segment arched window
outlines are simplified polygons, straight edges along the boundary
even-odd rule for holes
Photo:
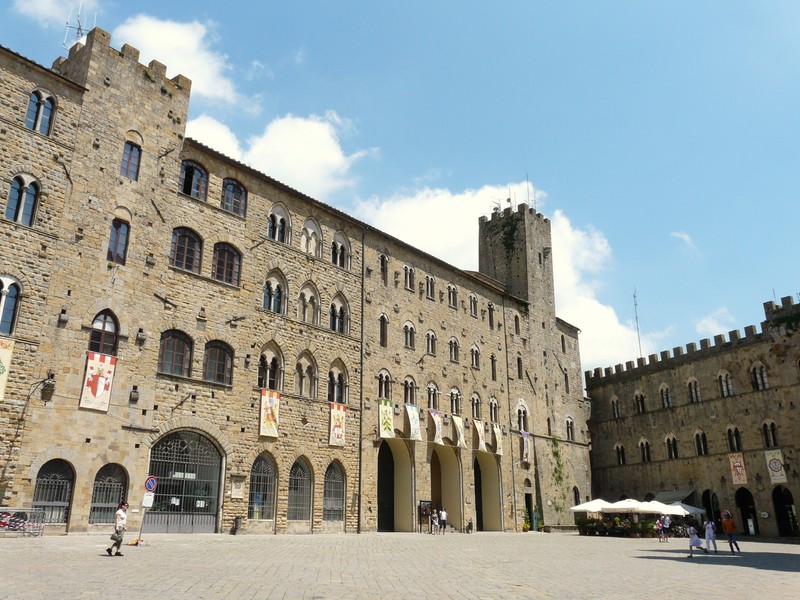
[[[565,367],[564,375],[563,373],[564,379],[565,394],[569,394],[570,392],[570,388],[569,375]]]
[[[298,318],[303,322],[318,325],[320,320],[319,299],[319,294],[315,286],[311,282],[307,282],[302,286],[298,300]]]
[[[391,376],[387,371],[383,370],[378,375],[378,399],[391,399]]]
[[[493,353],[490,357],[491,377],[492,380],[495,381],[497,380],[497,359],[496,357]]]
[[[259,388],[280,391],[283,387],[283,373],[284,363],[282,354],[274,342],[270,342],[264,350],[259,358],[258,375],[257,383]]]
[[[708,448],[707,437],[704,431],[699,431],[695,433],[695,438],[696,454],[699,456],[704,456],[708,455]]]
[[[328,403],[347,404],[348,400],[348,388],[346,374],[344,365],[338,360],[333,363],[328,374],[328,397]]]
[[[479,395],[477,393],[473,393],[471,399],[472,418],[479,420],[483,417],[481,415],[482,413],[481,400]]]
[[[659,391],[661,399],[662,408],[666,409],[672,407],[672,399],[670,389],[666,384],[662,384]]]
[[[241,258],[239,251],[229,244],[223,243],[218,243],[214,246],[212,270],[212,277],[216,280],[234,286],[238,286],[240,278]]]
[[[490,398],[489,403],[489,415],[491,423],[495,423],[499,422],[499,402],[494,398]]]
[[[769,385],[767,375],[767,370],[763,364],[756,364],[750,369],[751,381],[753,391],[760,391],[768,389]]]
[[[449,341],[449,354],[451,362],[459,362],[459,344],[456,338],[452,337]]]
[[[94,480],[89,519],[89,524],[110,524],[115,522],[115,515],[120,503],[126,499],[128,483],[127,473],[119,464],[105,464],[97,473]]]
[[[764,443],[764,448],[774,448],[778,446],[777,433],[776,423],[770,421],[766,422],[762,425],[762,436]]]
[[[471,367],[475,369],[480,369],[480,352],[479,348],[474,344],[470,350],[470,355]]]
[[[94,317],[89,344],[89,351],[114,356],[117,354],[118,335],[118,324],[116,318],[110,310],[104,310]]]
[[[273,271],[267,277],[265,282],[262,309],[279,314],[284,314],[286,309],[286,285],[282,274],[278,271]]]
[[[740,432],[737,427],[728,427],[727,432],[727,436],[728,448],[729,452],[740,451],[743,449],[742,445]]]
[[[14,279],[0,275],[0,334],[9,335],[13,333],[17,319],[19,302],[21,288],[18,282]]]
[[[448,284],[447,288],[448,290],[448,303],[449,307],[453,308],[457,308],[457,289],[453,284]]]
[[[566,340],[564,335],[562,333],[561,338],[561,347],[562,353],[565,353],[566,351]]]
[[[126,261],[128,240],[129,236],[130,226],[127,222],[115,218],[112,223],[107,254],[107,260],[115,263],[124,265]]]
[[[643,414],[646,412],[645,399],[644,395],[641,393],[636,393],[634,396],[634,409],[636,414]]]
[[[162,333],[160,343],[159,352],[158,373],[187,377],[191,376],[192,355],[193,345],[192,340],[183,332],[176,330],[169,330]]]
[[[222,194],[220,202],[220,207],[226,211],[241,216],[246,216],[247,200],[247,191],[241,183],[234,179],[230,178],[223,179]]]
[[[516,335],[520,335],[520,330],[521,332],[520,325],[520,320],[519,316],[515,314],[514,317],[514,327],[515,333]]]
[[[528,416],[527,409],[521,405],[517,410],[517,423],[519,431],[528,431]]]
[[[439,409],[439,392],[438,388],[435,383],[430,382],[427,386],[427,404],[428,409],[437,410]]]
[[[415,330],[414,326],[410,322],[406,322],[403,327],[404,335],[404,346],[409,349],[415,349]]]
[[[37,474],[32,504],[32,508],[44,509],[44,523],[51,524],[66,524],[69,516],[75,477],[74,471],[69,463],[60,459],[53,459],[44,464]]]
[[[334,236],[332,244],[332,263],[344,269],[350,269],[350,257],[351,259],[350,244],[348,238],[339,230]]]
[[[388,278],[389,264],[388,257],[383,254],[379,256],[379,265],[381,282],[384,286],[388,285]]]
[[[517,378],[519,379],[523,379],[524,374],[522,358],[523,357],[519,356],[516,358],[517,368]]]
[[[33,226],[36,211],[38,206],[39,190],[39,186],[32,178],[19,176],[13,178],[10,189],[5,214],[5,218],[29,227]]]
[[[575,441],[574,426],[574,420],[569,416],[566,420],[566,439],[570,441]]]
[[[639,444],[641,456],[642,463],[647,463],[651,462],[651,458],[650,447],[649,441],[645,440],[641,440]]]
[[[274,461],[267,453],[260,455],[254,462],[250,474],[250,483],[248,507],[248,519],[257,520],[270,520],[275,518],[276,472]]]
[[[199,235],[193,231],[187,228],[177,228],[173,230],[170,259],[170,264],[174,267],[183,270],[199,274],[201,270],[202,250],[202,241]]]
[[[289,476],[288,498],[287,515],[287,520],[292,521],[308,521],[311,517],[312,483],[311,478],[310,469],[303,459],[299,459],[292,465]]]
[[[204,357],[203,372],[203,377],[204,381],[227,385],[232,385],[233,358],[234,354],[232,348],[223,342],[219,341],[211,341],[206,344]]]
[[[308,352],[304,352],[299,357],[295,367],[295,393],[302,397],[313,398],[317,398],[317,383],[318,385],[316,363]]]
[[[426,275],[426,298],[432,300],[435,298],[435,278],[430,275]]]
[[[727,372],[721,372],[717,378],[718,386],[721,397],[728,397],[733,394],[732,389],[732,383],[730,374]]]
[[[693,378],[688,381],[687,386],[689,402],[693,404],[701,402],[701,398],[699,386],[697,379]]]
[[[300,249],[307,254],[317,258],[321,258],[323,246],[323,238],[321,228],[314,218],[309,217],[305,221],[301,230],[300,245]],[[334,259],[334,264],[337,264]]]
[[[412,377],[409,376],[404,379],[403,386],[404,403],[407,404],[416,405],[416,393],[417,387],[415,381]]]
[[[123,155],[120,167],[120,175],[125,177],[134,181],[138,181],[139,168],[141,156],[141,148],[132,142],[126,140],[123,150]]]
[[[474,317],[478,317],[478,302],[477,297],[473,294],[469,294],[469,304],[470,316]]]
[[[489,327],[493,330],[495,326],[494,321],[494,306],[491,302],[488,305],[488,317]]]
[[[618,443],[615,446],[615,450],[617,462],[617,465],[622,466],[626,464],[624,445]]]
[[[387,347],[388,343],[388,317],[383,314],[379,318],[379,345],[382,347]]]
[[[290,235],[291,228],[288,211],[281,204],[277,204],[273,206],[268,219],[268,229],[267,233],[268,237],[276,241],[289,244],[291,242]]]
[[[328,467],[325,474],[323,496],[323,521],[343,521],[344,517],[345,499],[345,483],[343,474],[341,468],[337,462],[332,462]]]
[[[337,294],[333,299],[329,311],[329,323],[331,331],[337,332],[343,334],[349,333],[349,310],[347,302],[343,295]]]
[[[37,90],[30,95],[28,107],[26,115],[25,127],[46,136],[50,136],[55,109],[55,103],[54,99],[49,93],[42,90]]]
[[[575,506],[579,504],[580,504],[580,492],[578,488],[577,487],[573,487],[572,494],[573,492],[573,505]]]
[[[459,389],[454,387],[450,391],[450,408],[451,414],[457,415],[461,415],[461,395]]]
[[[435,356],[436,354],[436,334],[431,329],[426,334],[426,352],[428,355]]]
[[[184,160],[181,165],[180,184],[179,182],[181,193],[202,201],[206,200],[208,181],[208,173],[201,165],[196,162],[189,160]]]
[[[667,452],[667,456],[670,460],[678,458],[678,451],[677,440],[674,435],[668,435],[665,440]]]
[[[414,269],[408,265],[404,265],[404,286],[406,290],[414,291]]]

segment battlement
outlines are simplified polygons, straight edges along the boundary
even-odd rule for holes
[[[698,348],[696,343],[688,343],[685,348],[679,346],[672,349],[663,351],[658,354],[651,354],[647,358],[641,357],[634,361],[627,361],[624,365],[618,364],[613,367],[599,368],[585,372],[587,389],[593,385],[599,385],[612,378],[616,379],[639,376],[661,370],[674,367],[728,348],[761,341],[765,332],[769,329],[781,331],[782,327],[791,326],[796,328],[800,322],[800,304],[795,304],[791,296],[782,297],[780,308],[772,301],[763,303],[766,320],[762,323],[760,332],[752,325],[744,328],[744,336],[737,330],[728,331],[727,338],[725,334],[714,335],[713,342],[707,338],[700,340]]]
[[[87,34],[86,43],[76,43],[70,48],[67,58],[60,57],[53,62],[52,69],[86,87],[91,77],[104,76],[104,82],[109,82],[110,74],[98,73],[93,73],[89,65],[104,52],[109,56],[121,58],[142,70],[142,76],[161,87],[162,93],[167,93],[171,95],[184,95],[188,98],[191,88],[191,80],[183,75],[177,75],[171,79],[167,79],[167,69],[165,65],[153,59],[147,66],[139,63],[140,51],[125,43],[119,51],[111,48],[111,34],[99,28],[94,28]]]
[[[490,221],[498,221],[501,219],[511,216],[513,212],[511,205],[503,210],[495,210],[490,217],[482,216],[479,219],[479,223],[482,225]],[[516,213],[521,214],[527,213],[544,222],[549,224],[549,219],[542,214],[537,212],[532,208],[528,207],[525,203],[521,203],[517,206]]]

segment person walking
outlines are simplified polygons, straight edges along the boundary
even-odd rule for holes
[[[717,554],[718,552],[716,540],[716,530],[714,522],[707,516],[703,524],[703,527],[705,531],[705,547],[710,551],[712,542],[714,547],[714,553]]]
[[[703,546],[702,542],[697,534],[697,531],[694,525],[690,525],[688,529],[689,539],[689,558],[693,558],[693,548],[702,549],[707,555],[709,552],[708,548]]]
[[[671,522],[669,515],[664,515],[662,519],[662,536],[665,542],[669,543],[669,537]]]
[[[447,513],[444,507],[443,506],[440,512],[440,524],[442,536],[446,533],[447,519]]]
[[[735,554],[734,547],[735,547],[737,551],[741,552],[740,548],[736,540],[736,533],[737,525],[729,510],[724,510],[722,514],[723,518],[722,523],[722,527],[727,537],[731,553]]]
[[[661,515],[657,520],[655,526],[659,542],[659,543],[663,543],[663,523],[664,515]]]
[[[124,556],[120,551],[123,539],[123,535],[126,530],[127,514],[126,512],[129,506],[127,502],[124,501],[120,503],[115,515],[115,521],[114,534],[112,534],[111,539],[115,542],[106,551],[109,556]],[[112,554],[112,549],[116,547],[116,552]]]

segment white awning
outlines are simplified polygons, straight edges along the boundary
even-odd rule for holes
[[[683,502],[687,497],[693,493],[694,489],[685,489],[683,490],[677,490],[660,492],[656,494],[654,500],[667,504],[675,502]]]

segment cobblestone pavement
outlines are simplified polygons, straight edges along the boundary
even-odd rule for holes
[[[741,540],[742,554],[732,555],[722,543],[719,555],[698,553],[688,560],[687,539],[674,540],[669,544],[659,544],[656,539],[628,539],[540,533],[445,534],[367,534],[254,536],[145,534],[143,546],[123,546],[124,558],[106,556],[107,536],[76,534],[56,537],[0,539],[0,599],[161,599],[165,598],[286,599],[335,599],[365,598],[385,600],[405,598],[465,599],[580,598],[700,598],[704,600],[770,597],[796,598],[800,592],[800,545]]]

